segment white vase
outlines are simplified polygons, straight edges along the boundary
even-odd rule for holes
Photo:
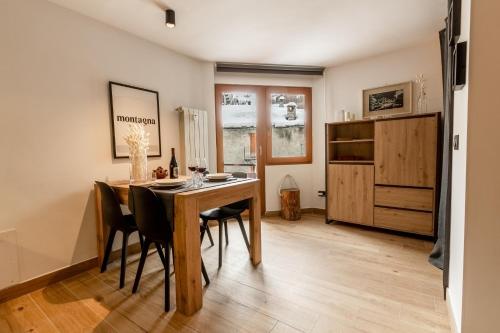
[[[427,97],[425,92],[421,92],[419,95],[417,102],[417,112],[418,114],[427,113]]]
[[[139,152],[133,152],[135,153],[130,152],[129,156],[130,164],[130,184],[134,184],[146,182],[148,179],[147,156],[147,150],[143,150]]]

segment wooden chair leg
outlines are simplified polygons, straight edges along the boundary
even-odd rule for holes
[[[170,309],[170,271],[169,273],[170,257],[169,252],[171,247],[167,244],[165,251],[165,280],[164,290],[165,294],[165,312],[168,312]]]
[[[219,252],[218,263],[218,267],[220,270],[222,263],[222,248],[223,226],[223,221],[221,220],[219,220],[219,231]]]
[[[245,243],[248,251],[250,251],[250,247],[248,239],[244,225],[243,221],[240,214],[236,218],[240,227]]]
[[[128,242],[129,234],[125,232],[123,232],[123,238],[121,256],[120,278],[119,287],[120,289],[124,287],[126,269],[127,253]]]
[[[199,228],[201,229],[200,236],[200,244],[204,243],[203,242],[204,237],[205,235],[206,227],[202,226],[204,227]]]
[[[201,262],[201,266],[202,274],[204,278],[205,282],[206,285],[210,284],[210,280],[207,273],[203,260],[202,258]]]
[[[132,290],[132,293],[136,293],[140,280],[145,262],[146,258],[147,258],[148,250],[150,243],[150,242],[147,238],[144,242],[144,246],[143,246],[141,251],[141,255],[134,283]]]
[[[211,246],[214,246],[214,243],[212,235],[209,227],[207,223],[206,230],[206,232],[211,244]]]
[[[104,255],[103,260],[101,267],[101,273],[105,272],[107,268],[107,266],[109,259],[110,254],[112,250],[112,247],[116,233],[116,229],[111,229],[109,234]]]
[[[173,243],[169,246],[171,247],[172,257],[173,269],[175,273],[175,253]]]
[[[224,225],[225,235],[226,245],[228,245],[228,233],[227,220],[224,220]]]
[[[144,244],[144,240],[142,234],[139,232],[138,231],[140,245],[141,247],[141,251],[142,249]]]
[[[164,256],[162,248],[160,244],[155,242],[155,244],[158,254],[159,255],[163,265],[165,269],[167,269],[165,255]],[[169,249],[165,249],[165,252],[169,251],[167,250]],[[165,254],[168,256],[168,253]]]
[[[206,232],[209,238],[212,247],[213,245],[214,247],[214,243],[213,238],[211,234],[210,229],[208,225],[208,220],[203,219],[203,225],[202,223],[203,228],[201,232],[200,241],[200,243],[202,243]]]

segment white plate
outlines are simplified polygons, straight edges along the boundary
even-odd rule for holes
[[[155,186],[170,187],[183,185],[187,182],[186,181],[185,179],[170,179],[166,178],[168,179],[159,179],[154,181],[153,185]]]
[[[226,173],[215,173],[213,174],[208,174],[207,173],[206,178],[211,179],[219,180],[224,179],[226,179],[232,176],[232,174]]]

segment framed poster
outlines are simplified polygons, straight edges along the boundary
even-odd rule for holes
[[[376,88],[363,90],[363,118],[375,118],[381,116],[389,116],[399,114],[408,114],[412,113],[412,81]]]
[[[161,142],[160,131],[159,108],[159,96],[157,91],[150,90],[142,88],[109,81],[109,87],[113,148],[114,158],[128,158],[129,154],[129,149],[124,139],[129,132],[129,124],[142,124],[149,135],[149,142],[148,157],[161,157]]]

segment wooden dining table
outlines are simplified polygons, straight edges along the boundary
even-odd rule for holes
[[[260,183],[259,179],[247,179],[245,180],[206,188],[202,188],[176,193],[174,197],[174,256],[176,299],[176,310],[185,315],[191,315],[197,312],[203,305],[201,274],[201,253],[199,212],[244,200],[249,198],[249,222],[250,244],[250,257],[253,265],[258,265],[261,261],[261,240]],[[97,239],[98,261],[101,266],[104,254],[105,241],[107,236],[107,229],[103,222],[101,204],[101,194],[95,185]],[[129,182],[108,182],[117,194],[121,204],[128,204]]]

